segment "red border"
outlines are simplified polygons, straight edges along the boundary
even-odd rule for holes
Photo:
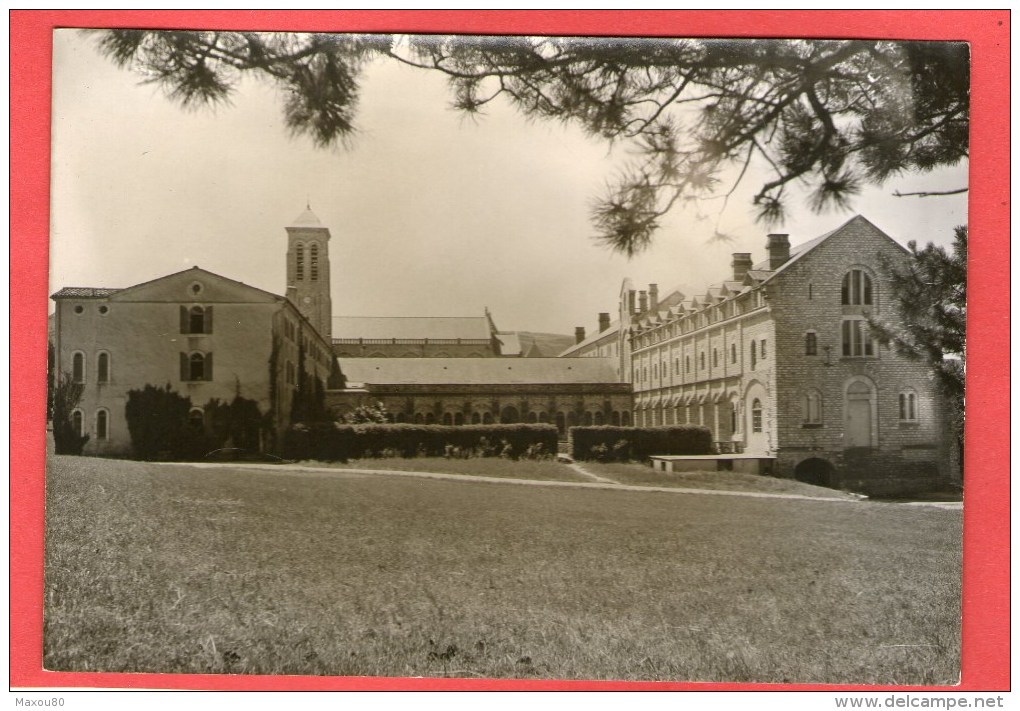
[[[967,447],[967,504],[965,509],[963,662],[961,690],[1009,690],[1009,431],[1008,368],[1008,302],[1003,287],[1009,283],[1009,10],[981,11],[364,11],[343,12],[271,11],[18,11],[10,12],[11,219],[11,481],[11,633],[10,686],[278,690],[480,689],[661,690],[910,690],[906,687],[806,686],[720,684],[351,678],[81,673],[59,673],[42,671],[42,589],[45,360],[48,266],[51,32],[56,27],[143,27],[546,34],[721,36],[812,36],[963,40],[971,42],[973,64],[970,217],[970,300]]]

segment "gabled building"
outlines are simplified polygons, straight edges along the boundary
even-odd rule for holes
[[[51,296],[54,301],[54,372],[68,373],[75,382],[83,384],[83,395],[71,418],[78,432],[89,435],[84,454],[130,454],[131,441],[124,412],[129,392],[149,386],[167,386],[192,402],[191,418],[196,426],[209,426],[204,409],[210,401],[231,402],[237,395],[255,401],[269,426],[265,433],[268,438],[290,425],[290,413],[302,375],[325,386],[336,373],[331,344],[309,319],[320,315],[311,294],[295,291],[300,303],[309,297],[304,312],[291,300],[196,267],[124,289],[65,287]],[[320,280],[329,261],[325,248],[317,255]],[[292,266],[297,262],[293,234],[288,263]]]

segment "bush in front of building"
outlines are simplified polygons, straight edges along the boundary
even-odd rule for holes
[[[358,424],[323,423],[308,425],[298,425],[285,432],[282,456],[295,460],[344,461],[351,459],[382,457],[466,457],[543,458],[556,454],[559,436],[555,426],[546,424],[474,425],[459,426],[402,424]]]
[[[577,460],[618,461],[643,460],[652,455],[699,455],[712,453],[712,435],[708,428],[695,425],[679,425],[675,426],[647,427],[590,426],[569,428],[572,444],[572,457]]]

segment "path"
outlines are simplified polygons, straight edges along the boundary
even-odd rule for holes
[[[159,463],[169,466],[188,466],[202,468],[248,469],[286,474],[294,473],[317,476],[340,476],[349,474],[393,476],[453,481],[462,481],[547,487],[559,487],[676,494],[795,500],[832,503],[855,504],[869,501],[865,499],[850,499],[830,497],[814,497],[797,494],[736,491],[629,485],[617,483],[584,470],[580,465],[570,463],[571,469],[593,481],[584,482],[522,479],[428,472],[396,470],[322,467],[294,464],[270,464],[221,462],[211,463],[203,462],[183,463]],[[962,502],[909,502],[913,506],[930,506],[947,509],[962,509]]]

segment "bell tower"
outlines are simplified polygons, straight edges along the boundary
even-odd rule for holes
[[[329,244],[330,234],[329,229],[325,228],[307,204],[305,211],[292,221],[286,228],[288,236],[286,296],[310,322],[327,341],[331,341],[331,317]]]

